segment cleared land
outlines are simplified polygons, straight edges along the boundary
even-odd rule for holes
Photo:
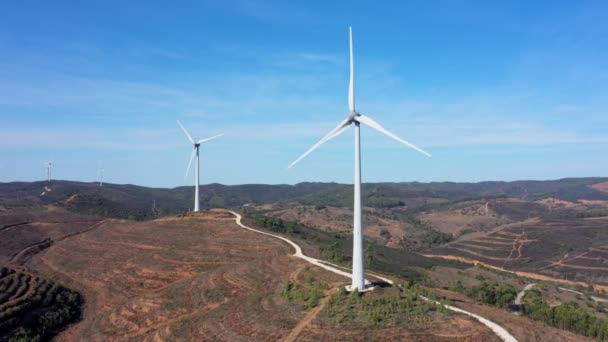
[[[603,182],[601,183],[597,183],[590,186],[592,188],[596,190],[598,190],[604,192],[608,192],[608,182]]]
[[[177,339],[236,340],[279,340],[288,336],[306,316],[309,306],[286,299],[282,292],[286,282],[291,282],[301,288],[311,290],[314,284],[331,289],[345,284],[345,279],[324,271],[311,268],[291,255],[290,247],[280,241],[238,228],[229,213],[213,212],[184,218],[171,218],[139,223],[118,220],[104,223],[97,228],[54,244],[32,262],[33,267],[42,272],[56,276],[82,291],[87,299],[83,321],[62,336],[66,339],[112,340],[142,339],[173,340]],[[411,336],[425,340],[461,340],[463,336],[472,341],[490,341],[495,337],[488,329],[475,322],[468,322],[466,330],[457,331],[461,317],[440,314],[430,316],[433,327],[444,327],[454,336],[441,336],[441,332],[424,325],[379,328],[365,333],[372,338],[384,336]],[[327,330],[317,331],[314,324],[305,326],[299,335],[304,340],[322,338]],[[336,325],[334,339],[349,339],[360,331],[345,330]]]
[[[75,214],[54,206],[4,211],[0,211],[0,264],[8,263],[20,265],[26,263],[31,256],[48,247],[54,242],[61,240],[92,228],[104,221],[104,219],[97,217]]]

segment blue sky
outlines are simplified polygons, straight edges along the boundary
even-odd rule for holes
[[[197,139],[223,132],[226,136],[202,146],[202,183],[295,183],[303,181],[352,182],[352,130],[326,144],[291,170],[285,167],[347,115],[348,59],[348,26],[353,25],[355,55],[357,108],[395,133],[433,153],[431,160],[368,129],[362,128],[363,181],[463,181],[541,179],[587,176],[608,176],[608,109],[608,4],[604,1],[419,1],[401,2],[251,1],[233,0],[152,3],[148,1],[57,2],[6,1],[0,11],[0,182],[43,179],[45,173],[43,162],[52,158],[57,179],[95,181],[98,167],[104,166],[106,181],[164,187],[190,184],[194,179],[183,179],[191,148],[174,120],[179,119]]]

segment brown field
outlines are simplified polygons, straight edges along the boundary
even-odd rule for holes
[[[439,211],[426,212],[419,215],[420,220],[428,224],[441,232],[453,234],[467,233],[480,231],[484,231],[493,227],[511,222],[511,221],[495,213],[490,207],[488,202],[484,203],[474,204],[462,208]]]
[[[534,203],[537,203],[545,205],[551,209],[560,209],[564,208],[571,209],[585,209],[584,202],[578,203],[558,199],[550,197],[551,198],[547,198],[540,200],[539,200]]]
[[[58,207],[49,206],[25,211],[6,211],[0,212],[0,263],[24,264],[31,256],[55,242],[91,228],[103,221],[103,219],[95,217],[75,214]]]
[[[608,182],[601,182],[603,183],[599,183],[591,185],[590,187],[596,190],[604,192],[608,192]]]
[[[107,221],[84,233],[58,241],[30,260],[30,265],[36,270],[82,292],[86,300],[83,320],[59,336],[59,340],[221,340],[225,341],[280,340],[288,337],[303,340],[335,339],[340,340],[360,339],[361,335],[375,340],[382,337],[409,338],[425,341],[493,341],[495,336],[482,325],[459,316],[443,316],[428,327],[403,328],[389,327],[364,331],[338,328],[316,320],[315,310],[322,310],[322,305],[309,311],[300,309],[280,296],[285,280],[306,286],[313,279],[327,285],[326,297],[346,283],[346,279],[315,268],[292,256],[289,247],[278,240],[238,228],[231,215],[224,212],[211,212],[181,218],[169,218],[141,223],[119,220]]]

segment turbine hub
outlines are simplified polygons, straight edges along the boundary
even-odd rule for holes
[[[355,117],[360,116],[360,114],[354,111],[350,113],[348,117],[349,121],[354,121]]]

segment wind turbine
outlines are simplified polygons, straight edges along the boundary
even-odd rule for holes
[[[362,220],[361,197],[361,164],[360,141],[360,124],[364,124],[396,141],[425,155],[431,157],[429,153],[389,132],[378,123],[370,118],[360,113],[355,109],[354,75],[354,63],[352,37],[352,28],[349,26],[350,64],[350,78],[348,96],[349,114],[340,124],[328,133],[318,142],[309,149],[291,164],[287,168],[292,167],[324,143],[346,131],[353,123],[355,127],[354,150],[354,193],[353,252],[352,283],[349,290],[365,290],[365,285],[363,250],[363,233]]]
[[[50,182],[52,177],[52,161],[49,160],[47,163],[45,163],[47,174],[47,182]]]
[[[199,167],[199,148],[201,143],[209,141],[223,135],[223,133],[212,137],[203,139],[196,141],[193,140],[191,136],[181,123],[180,124],[179,119],[177,122],[186,135],[189,140],[193,145],[193,149],[189,163],[187,168],[185,177],[187,177],[193,160],[196,154],[196,176],[195,187],[194,212],[199,212],[199,184],[200,180]]]
[[[100,187],[103,186],[103,182],[104,168],[102,168],[104,167],[100,168],[98,172],[99,174],[99,185]]]

